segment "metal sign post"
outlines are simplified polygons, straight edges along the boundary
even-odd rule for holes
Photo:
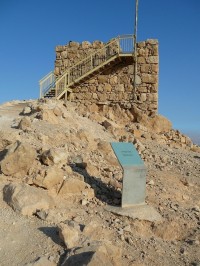
[[[133,67],[134,71],[134,90],[136,90],[137,82],[136,83],[137,75],[137,30],[138,14],[138,0],[136,0],[135,3],[135,17],[134,32],[134,56],[133,54],[134,60],[134,69]]]
[[[144,204],[145,202],[145,197],[146,175],[146,168],[135,147],[132,143],[121,142],[117,143],[118,142],[112,142],[111,145],[114,152],[117,157],[119,162],[121,165],[123,169],[123,180],[122,203],[122,207],[126,207],[135,206],[135,204]]]
[[[122,194],[121,207],[109,206],[106,207],[106,210],[115,213],[119,215],[131,217],[131,218],[152,221],[160,221],[163,219],[160,215],[153,207],[146,205],[145,201],[146,179],[146,168],[143,161],[132,143],[122,142],[112,142],[111,145],[114,152],[123,170],[123,183]]]

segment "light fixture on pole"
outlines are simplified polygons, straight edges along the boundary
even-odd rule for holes
[[[137,76],[137,29],[138,13],[138,0],[135,0],[135,17],[134,32],[134,89],[136,89],[137,84],[136,80]]]

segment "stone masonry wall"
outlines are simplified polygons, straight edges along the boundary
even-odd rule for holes
[[[131,109],[133,106],[138,108],[149,116],[153,116],[157,113],[158,107],[158,82],[159,64],[158,45],[158,41],[153,39],[149,39],[137,44],[138,63],[137,76],[137,87],[135,90],[133,86],[134,78],[134,64],[133,59],[124,59],[119,63],[106,70],[102,73],[90,79],[73,89],[73,101],[87,105],[94,103],[98,105],[115,105],[117,104],[126,109]],[[99,41],[96,41],[92,43],[86,41],[81,43],[71,42],[64,46],[56,46],[55,76],[58,76],[62,75],[66,69],[95,51],[100,48],[105,44]]]

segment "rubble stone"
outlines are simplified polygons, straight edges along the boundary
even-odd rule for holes
[[[26,184],[19,184],[9,183],[11,184],[5,186],[3,190],[4,198],[4,199],[15,211],[20,213],[24,215],[28,215],[29,216],[35,213],[39,210],[44,210],[49,209],[50,206],[52,206],[53,202],[52,198],[48,195],[46,191],[43,190],[38,188],[32,187]]]
[[[135,83],[139,85],[137,89],[133,89],[134,75],[134,68],[132,62],[122,61],[120,62],[120,66],[117,64],[110,69],[104,70],[103,74],[100,74],[92,78],[75,88],[73,92],[73,102],[85,104],[89,107],[91,104],[111,105],[114,109],[114,106],[119,105],[123,108],[128,105],[130,110],[133,105],[140,109],[142,113],[146,113],[147,117],[157,113],[158,109],[157,97],[158,91],[158,66],[159,62],[158,49],[158,41],[149,39],[149,40],[139,43],[137,48],[138,54],[138,62],[137,73]],[[103,43],[99,41],[95,41],[91,46],[88,42],[83,42],[82,45],[72,42],[62,47],[58,46],[56,53],[55,70],[54,72],[57,78],[70,66],[74,65],[87,56],[94,53],[99,49],[103,47]],[[48,115],[51,115],[44,112],[43,117],[44,120],[49,120]],[[146,95],[148,94],[155,93],[153,97]],[[59,53],[61,49],[63,53]],[[98,58],[94,59],[98,62]],[[51,122],[54,123],[54,118]]]
[[[22,177],[27,174],[28,171],[32,165],[34,160],[36,159],[37,154],[34,148],[29,144],[22,143],[16,142],[15,145],[14,143],[15,147],[13,150],[9,149],[4,159],[0,162],[1,170],[5,175],[10,175],[16,177]]]
[[[68,249],[75,248],[73,247],[77,246],[79,238],[79,231],[75,228],[65,223],[60,223],[58,227],[59,231],[59,235],[60,237],[63,241]]]

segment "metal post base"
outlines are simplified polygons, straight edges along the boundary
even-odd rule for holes
[[[152,222],[161,222],[163,219],[161,215],[151,206],[144,204],[143,205],[139,205],[128,207],[123,208],[121,207],[111,206],[107,206],[104,208],[108,211],[121,216],[125,216],[134,219],[144,220]]]

